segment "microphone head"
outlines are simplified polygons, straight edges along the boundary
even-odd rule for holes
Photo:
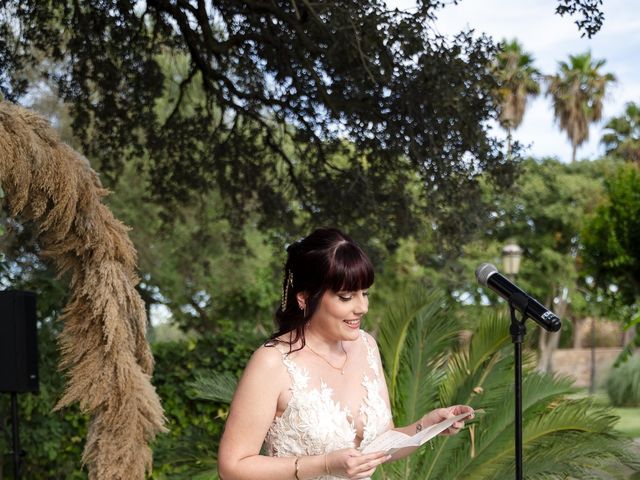
[[[478,282],[483,286],[487,286],[487,282],[490,276],[498,272],[497,268],[493,265],[489,263],[482,263],[476,270],[475,274]]]

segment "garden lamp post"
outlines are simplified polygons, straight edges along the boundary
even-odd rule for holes
[[[502,251],[502,255],[503,271],[511,280],[515,282],[520,267],[520,263],[522,256],[522,250],[515,242],[511,241],[505,245]]]

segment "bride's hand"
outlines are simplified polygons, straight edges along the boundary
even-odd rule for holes
[[[350,479],[364,479],[372,476],[377,466],[387,461],[390,457],[384,452],[380,452],[365,454],[353,448],[338,450],[327,454],[326,459],[326,465],[329,471],[330,475],[342,477]]]
[[[470,416],[464,420],[469,420],[474,418],[474,411],[472,407],[464,405],[456,405],[449,407],[436,409],[428,413],[423,419],[423,423],[427,426],[435,424],[457,415],[465,413],[470,413]],[[454,423],[451,427],[441,433],[443,435],[449,435],[457,433],[464,427],[465,421],[459,421]]]

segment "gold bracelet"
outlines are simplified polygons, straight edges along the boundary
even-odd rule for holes
[[[330,471],[328,467],[327,460],[327,455],[325,452],[324,457],[325,470],[327,475],[331,475]]]
[[[298,477],[299,467],[299,463],[300,457],[296,457],[295,464],[295,478],[296,480],[300,480],[299,475]]]

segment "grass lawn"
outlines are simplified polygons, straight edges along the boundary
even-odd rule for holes
[[[616,425],[616,429],[633,438],[640,438],[640,408],[634,407],[636,408],[615,408],[613,409],[616,415],[620,417],[619,421]]]
[[[616,425],[615,429],[633,438],[640,438],[640,408],[636,407],[629,407],[625,408],[612,408],[613,412],[621,418]],[[598,390],[592,396],[598,404],[605,405],[609,405],[609,398],[604,390]],[[585,390],[577,394],[576,397],[589,396],[591,395]]]

